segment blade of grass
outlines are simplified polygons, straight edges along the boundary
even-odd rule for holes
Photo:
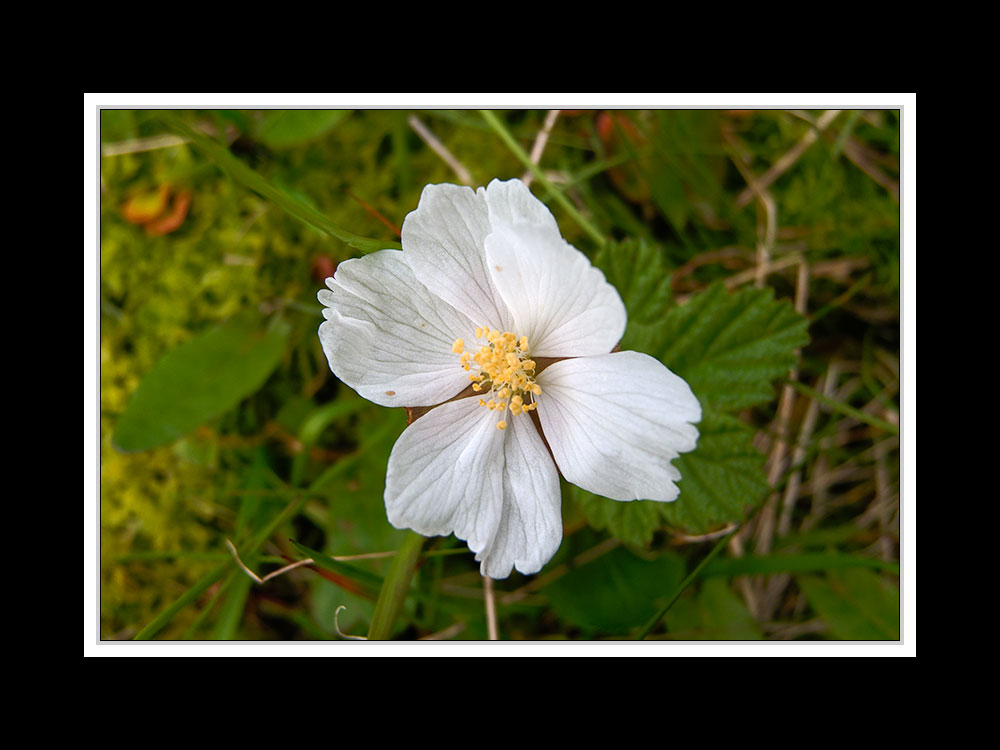
[[[814,399],[834,410],[895,435],[899,435],[899,427],[877,417],[868,414],[848,405],[832,399],[797,381],[785,380],[786,383],[805,395]]]
[[[843,293],[835,299],[815,312],[810,317],[811,323],[814,324],[823,317],[847,302],[856,294],[866,288],[874,277],[874,273],[868,273],[857,281]]]
[[[832,153],[835,159],[842,151],[855,126],[862,114],[862,110],[853,110],[848,113],[847,121],[841,129],[833,148]]]
[[[603,236],[576,208],[569,200],[564,193],[551,183],[538,165],[534,163],[492,111],[488,110],[479,110],[482,116],[501,140],[522,164],[531,171],[534,176],[546,189],[553,198],[594,241],[600,247],[607,243]]]
[[[383,583],[383,578],[376,574],[355,566],[335,560],[329,556],[308,547],[293,540],[289,540],[294,547],[305,556],[312,559],[317,566],[330,572],[341,578],[347,579],[357,586],[349,586],[352,592],[374,599]]]
[[[238,629],[242,621],[246,604],[253,582],[247,575],[232,577],[228,584],[212,636],[213,640],[229,641],[236,638]]]
[[[214,609],[216,605],[228,589],[228,578],[222,585],[218,586],[210,599],[197,615],[181,637],[181,640],[189,640],[193,639]],[[234,573],[231,573],[229,578],[231,579]]]
[[[855,568],[871,568],[899,574],[899,564],[853,554],[801,554],[799,555],[777,555],[762,557],[750,556],[742,558],[719,560],[706,567],[703,572],[703,576],[729,576],[783,573],[796,573]]]
[[[371,239],[350,232],[336,225],[320,211],[289,195],[242,162],[228,150],[186,122],[174,112],[168,110],[159,113],[160,118],[166,125],[185,137],[236,181],[274,203],[294,217],[317,229],[342,241],[363,253],[389,248],[402,249],[397,241]]]

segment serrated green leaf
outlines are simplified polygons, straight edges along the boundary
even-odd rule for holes
[[[316,139],[327,133],[349,114],[350,110],[295,109],[291,110],[273,110],[266,113],[257,130],[257,139],[273,148],[282,148],[302,144]]]
[[[831,572],[824,578],[813,576],[798,576],[797,581],[813,608],[827,623],[833,636],[846,640],[899,640],[899,588],[873,571],[861,568]]]
[[[681,473],[679,498],[672,503],[662,504],[663,519],[672,526],[696,533],[703,533],[720,524],[743,521],[749,508],[755,507],[765,498],[770,488],[763,470],[765,458],[752,444],[753,430],[735,418],[708,414],[699,426],[699,441],[695,451],[681,456],[673,462]]]
[[[644,560],[622,548],[618,548],[574,570],[545,587],[542,591],[549,597],[553,610],[564,620],[589,629],[607,633],[624,633],[650,619],[678,587],[683,576],[683,560],[671,553],[666,553],[654,560]]]
[[[774,396],[773,381],[786,374],[796,364],[796,349],[808,343],[806,318],[798,315],[787,301],[776,300],[771,289],[745,289],[730,294],[720,282],[679,307],[673,304],[666,261],[657,247],[638,239],[605,245],[594,257],[594,263],[620,292],[630,319],[620,347],[652,354],[688,382],[702,406],[704,415],[697,449],[673,462],[682,474],[680,499],[672,503],[635,502],[618,504],[574,488],[570,493],[595,529],[608,529],[614,536],[630,544],[646,545],[664,524],[700,534],[721,523],[742,521],[748,508],[758,505],[769,489],[762,469],[764,458],[751,444],[752,430],[725,413],[771,400]]]
[[[728,411],[743,409],[769,401],[774,397],[773,380],[787,374],[797,361],[796,350],[808,343],[808,321],[796,312],[788,301],[775,299],[772,289],[746,288],[730,294],[721,283],[716,283],[704,292],[693,297],[685,304],[671,309],[658,329],[653,354],[688,382],[705,410]]]
[[[763,473],[764,456],[752,446],[752,430],[735,418],[709,415],[699,426],[699,443],[695,451],[673,461],[681,473],[679,499],[670,503],[647,501],[621,502],[601,497],[574,487],[567,491],[595,529],[608,529],[612,535],[626,543],[638,546],[648,546],[656,531],[667,525],[693,533],[703,533],[715,526],[743,520],[747,509],[756,505],[766,496],[769,486]]]
[[[119,421],[113,439],[114,444],[123,451],[141,451],[171,442],[228,410],[260,388],[277,365],[284,351],[290,328],[285,321],[275,317],[267,327],[252,316],[242,316],[211,328],[167,353],[143,379]]]
[[[668,266],[660,249],[642,240],[627,240],[607,245],[596,254],[593,262],[619,291],[628,312],[628,325],[621,344],[621,349],[642,351],[658,358],[669,368],[686,379],[705,410],[734,411],[769,401],[774,397],[773,381],[787,374],[796,362],[796,350],[808,343],[808,321],[796,312],[788,301],[775,299],[772,289],[747,288],[731,293],[719,282],[679,306],[673,304]]]
[[[649,545],[654,535],[664,525],[660,502],[640,500],[629,502],[620,502],[591,493],[572,485],[567,485],[565,495],[576,503],[592,528],[599,530],[607,530],[616,538],[627,544],[637,547],[645,547]]]

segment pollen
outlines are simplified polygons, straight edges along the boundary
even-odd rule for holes
[[[530,356],[528,337],[490,329],[487,325],[475,329],[476,343],[467,350],[463,339],[455,339],[451,352],[460,355],[459,364],[469,375],[473,391],[484,394],[485,398],[478,399],[480,405],[498,414],[497,429],[504,430],[507,426],[507,411],[513,418],[537,409],[536,397],[542,393],[541,388],[535,382],[537,364]]]

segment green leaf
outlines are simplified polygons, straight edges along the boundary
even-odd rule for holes
[[[683,562],[678,556],[668,552],[653,560],[644,560],[622,548],[618,548],[574,570],[545,587],[543,591],[549,598],[553,609],[562,619],[588,629],[611,634],[623,633],[643,624],[656,614],[678,587],[684,574]]]
[[[797,581],[812,607],[827,623],[832,634],[838,639],[851,640],[899,640],[899,589],[876,572],[860,568],[827,573],[825,578],[810,576],[798,576]]]
[[[284,351],[290,328],[285,321],[275,317],[266,328],[254,317],[240,316],[206,331],[167,353],[143,379],[118,422],[113,441],[119,449],[130,452],[144,450],[168,443],[186,434],[211,419],[227,411],[260,388],[277,365]]]
[[[300,109],[291,110],[273,110],[266,113],[257,130],[257,139],[274,149],[298,145],[317,139],[331,130],[346,116],[350,114],[350,110]]]
[[[670,503],[647,501],[621,502],[601,497],[575,487],[569,489],[568,494],[578,505],[592,527],[607,530],[619,540],[637,546],[646,546],[651,542],[654,534],[666,524],[693,533],[702,533],[726,523],[742,521],[748,508],[755,506],[766,496],[769,486],[762,470],[764,456],[752,446],[752,430],[735,418],[708,415],[699,426],[700,435],[697,450],[674,461],[681,474],[679,499]]]

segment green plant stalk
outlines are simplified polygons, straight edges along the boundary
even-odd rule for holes
[[[530,157],[520,146],[509,132],[492,111],[488,110],[480,110],[480,114],[509,149],[546,189],[553,198],[595,242],[600,248],[606,244],[606,239],[576,208],[560,190],[550,182],[539,166],[533,163]]]
[[[684,579],[671,599],[661,610],[645,627],[636,638],[643,641],[688,587],[701,573],[708,564],[722,549],[736,530],[736,528],[719,540],[715,546],[691,573]]]
[[[385,640],[390,638],[393,625],[406,599],[414,572],[425,540],[423,536],[411,531],[407,535],[393,560],[377,600],[367,640]]]
[[[805,395],[816,400],[825,406],[895,435],[899,435],[899,427],[848,405],[835,400],[797,381],[787,380],[786,383]]]
[[[371,239],[350,232],[336,225],[321,212],[284,192],[241,161],[228,150],[186,122],[171,110],[160,113],[160,118],[171,128],[186,138],[240,184],[274,203],[291,215],[320,231],[336,238],[363,253],[389,248],[402,249],[397,241]]]

